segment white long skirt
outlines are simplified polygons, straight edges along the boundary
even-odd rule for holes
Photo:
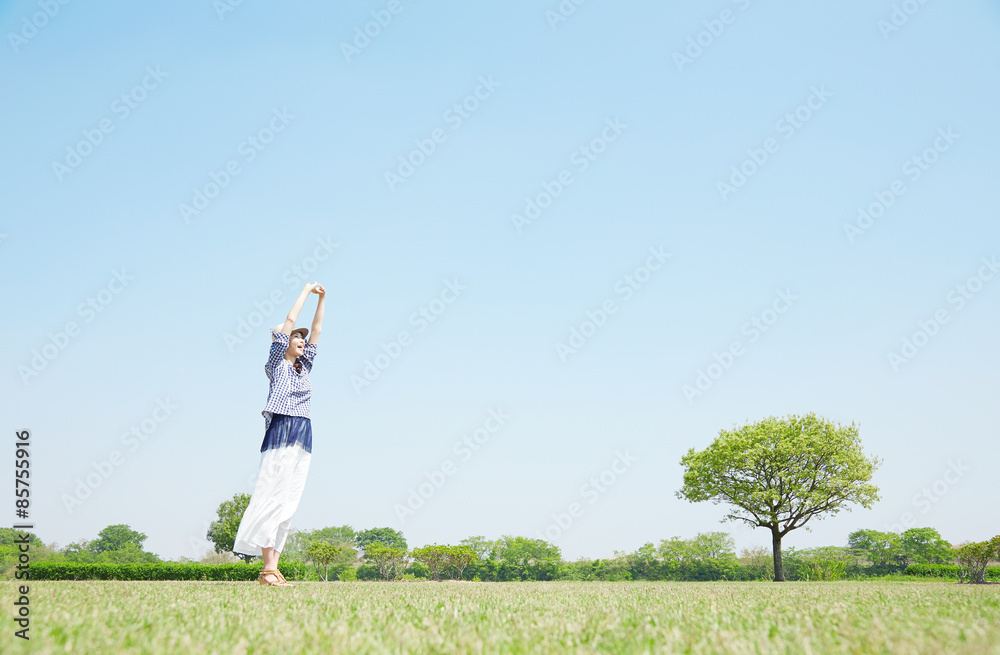
[[[233,552],[251,555],[262,556],[262,548],[273,548],[280,553],[283,549],[289,530],[291,519],[299,504],[307,477],[311,456],[299,443],[262,451],[259,472],[251,500],[242,518],[234,543]]]

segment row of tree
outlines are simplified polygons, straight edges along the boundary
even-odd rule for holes
[[[614,558],[562,562],[558,548],[544,541],[508,536],[492,541],[479,537],[471,537],[454,546],[432,545],[406,552],[403,548],[373,544],[363,549],[361,558],[352,564],[349,545],[342,544],[342,558],[334,575],[335,579],[395,579],[401,577],[428,577],[432,579],[527,580],[577,579],[582,580],[761,580],[774,578],[772,551],[764,546],[745,548],[737,556],[732,536],[721,532],[697,534],[693,539],[674,538],[644,545],[632,553],[616,552]],[[911,564],[962,564],[965,571],[973,568],[960,558],[967,546],[955,549],[932,528],[917,528],[898,534],[861,530],[851,533],[847,547],[822,547],[802,550],[788,549],[784,559],[786,577],[795,580],[833,580],[848,577],[869,577],[900,573]],[[884,541],[898,542],[901,552],[886,559]],[[982,581],[986,563],[980,565],[978,579]],[[313,542],[308,549],[314,552],[319,542]],[[1000,554],[993,550],[993,558],[1000,559]]]
[[[658,547],[651,542],[630,553],[617,551],[612,559],[563,562],[558,547],[542,540],[510,536],[491,541],[481,536],[470,537],[454,545],[432,545],[408,551],[404,536],[396,530],[381,528],[356,532],[348,525],[291,534],[282,561],[304,562],[317,567],[323,579],[396,579],[407,576],[416,577],[493,580],[598,579],[700,580],[717,579],[774,579],[772,549],[762,546],[744,549],[737,555],[733,536],[723,532],[700,533],[690,540],[677,537],[660,541]],[[927,527],[893,533],[862,529],[849,534],[847,547],[825,547],[802,550],[789,549],[785,569],[790,579],[837,579],[847,576],[879,576],[901,572],[910,564],[950,564],[956,562],[958,551],[934,529]],[[221,551],[229,541],[215,545]]]
[[[542,540],[505,535],[493,541],[480,536],[465,538],[457,545],[430,545],[410,550],[402,533],[387,527],[356,531],[348,525],[291,533],[282,556],[282,568],[301,579],[350,580],[443,579],[505,581],[520,580],[773,580],[773,559],[767,546],[744,548],[737,556],[733,536],[723,532],[701,533],[690,539],[673,538],[645,544],[632,553],[616,551],[613,558],[563,562],[559,548]],[[800,550],[789,548],[784,557],[785,575],[791,580],[828,580],[899,573],[912,564],[960,564],[962,577],[971,582],[984,582],[988,562],[1000,558],[1000,536],[989,541],[953,547],[933,528],[914,528],[898,534],[859,529],[849,535],[847,547],[832,546]],[[139,563],[160,561],[156,555],[141,550],[147,536],[122,524],[105,527],[94,541],[82,540],[58,551],[45,547],[31,534],[34,561],[44,560],[89,563]],[[0,557],[8,564],[17,560],[16,530],[0,529]],[[230,553],[220,552],[205,556],[200,563],[221,563],[239,560]]]

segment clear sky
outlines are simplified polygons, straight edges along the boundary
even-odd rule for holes
[[[740,547],[770,543],[766,532],[719,522],[723,507],[677,500],[685,451],[706,446],[721,430],[772,415],[815,413],[841,423],[857,422],[866,452],[885,460],[875,477],[883,500],[790,534],[785,546],[843,545],[854,529],[932,525],[954,543],[991,537],[1000,530],[982,511],[1000,505],[997,384],[1000,271],[998,84],[1000,5],[982,0],[894,4],[890,0],[826,2],[721,0],[705,3],[511,1],[502,3],[364,2],[0,2],[2,84],[0,262],[3,423],[9,446],[0,452],[0,472],[14,470],[14,431],[33,431],[31,516],[42,539],[64,545],[121,522],[149,535],[145,547],[167,558],[202,556],[205,530],[220,502],[252,489],[263,431],[269,327],[281,322],[306,280],[325,284],[329,305],[312,377],[313,459],[294,529],[341,525],[400,528],[412,546],[507,534],[550,537],[567,558],[604,557],[666,538],[727,529]],[[424,482],[422,506],[400,513]],[[316,301],[311,297],[298,322],[308,327]],[[555,522],[575,502],[583,512]]]

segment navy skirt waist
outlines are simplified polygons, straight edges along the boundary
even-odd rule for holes
[[[268,429],[265,434],[260,451],[264,452],[270,449],[291,446],[297,444],[301,446],[306,452],[311,453],[312,439],[311,422],[309,418],[279,414],[273,414]]]

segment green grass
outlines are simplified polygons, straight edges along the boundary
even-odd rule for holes
[[[458,582],[334,583],[297,582],[293,588],[262,587],[255,582],[192,582],[38,581],[31,584],[31,645],[13,636],[14,622],[5,619],[0,639],[1,653],[249,653],[590,653],[769,653],[1000,654],[1000,585],[971,586],[945,582],[705,583],[637,582],[462,583]],[[13,583],[4,583],[6,614],[13,617]]]

